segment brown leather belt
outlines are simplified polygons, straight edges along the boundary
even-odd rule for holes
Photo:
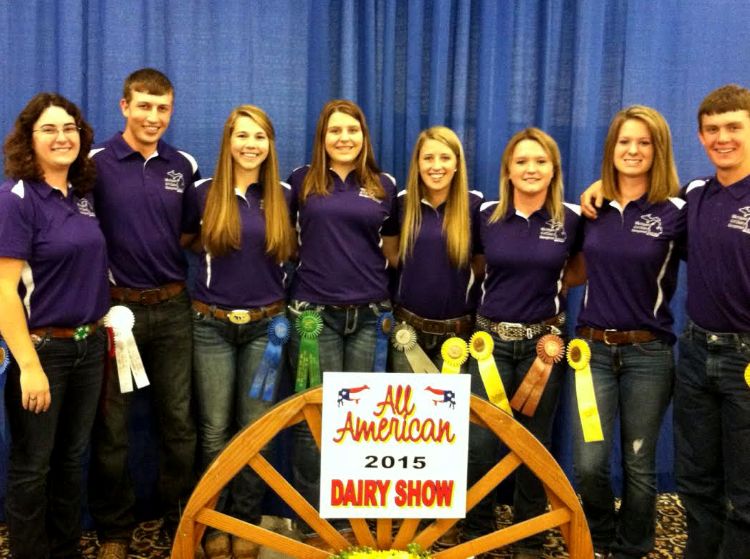
[[[434,320],[421,317],[401,307],[394,308],[394,315],[396,319],[407,323],[417,330],[426,334],[439,335],[449,335],[447,334],[461,335],[470,333],[473,329],[473,322],[470,315],[454,319],[442,320]]]
[[[578,336],[597,341],[602,342],[608,345],[623,345],[649,342],[659,338],[653,332],[646,330],[633,330],[629,331],[607,330],[596,329],[589,327],[579,327],[577,331]]]
[[[29,333],[32,336],[36,336],[40,338],[59,338],[68,339],[73,338],[79,340],[84,339],[96,332],[99,326],[99,323],[89,323],[73,328],[51,327],[44,327],[30,330]]]
[[[169,300],[183,292],[185,288],[184,282],[173,282],[155,288],[145,289],[131,288],[114,286],[110,287],[111,297],[115,302],[136,303],[143,305],[154,305]]]
[[[263,307],[244,309],[227,310],[208,305],[200,301],[194,300],[192,304],[193,309],[198,312],[204,314],[209,315],[217,319],[236,324],[245,324],[257,321],[263,318],[274,316],[285,310],[286,304],[284,300],[280,300]]]

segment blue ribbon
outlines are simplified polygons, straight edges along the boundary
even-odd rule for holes
[[[385,372],[389,345],[389,340],[394,327],[394,315],[390,312],[384,312],[379,317],[376,328],[376,335],[375,356],[373,368],[373,372]]]
[[[10,361],[10,353],[6,342],[0,337],[0,439],[3,445],[7,447],[9,438],[8,435],[4,393],[7,375],[5,373]]]
[[[276,316],[271,321],[268,328],[268,341],[261,360],[254,373],[253,381],[249,391],[249,397],[262,400],[271,402],[274,398],[279,376],[283,345],[288,341],[290,333],[290,324],[285,316]]]

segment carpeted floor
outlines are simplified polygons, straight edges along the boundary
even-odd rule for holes
[[[673,494],[661,494],[657,504],[656,549],[648,555],[648,559],[674,559],[682,557],[686,538],[684,512],[677,496]],[[170,553],[170,543],[168,538],[162,533],[160,520],[141,523],[136,530],[130,546],[129,559],[159,559],[168,558]],[[545,558],[550,559],[566,558],[567,554],[564,550],[559,532],[552,532],[545,549]],[[82,551],[84,559],[95,559],[98,547],[95,535],[88,531],[82,540]],[[7,542],[7,527],[0,523],[0,558],[10,557]],[[501,507],[499,511],[499,524],[508,524],[512,521],[509,507]],[[498,550],[484,556],[488,558],[510,559],[511,555],[510,551]]]

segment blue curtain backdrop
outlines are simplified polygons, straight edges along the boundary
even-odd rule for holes
[[[679,172],[683,182],[712,170],[696,138],[696,108],[707,91],[730,81],[750,86],[750,4],[744,0],[544,0],[358,0],[203,0],[12,0],[0,3],[0,130],[4,135],[27,100],[41,90],[57,90],[81,105],[101,141],[123,127],[118,105],[124,76],[143,65],[160,68],[170,76],[176,87],[175,113],[166,139],[196,156],[206,177],[212,174],[222,123],[233,106],[249,102],[265,108],[275,123],[282,175],[307,161],[318,112],[326,101],[337,96],[354,99],[365,109],[380,165],[403,182],[413,141],[421,129],[437,123],[452,127],[464,141],[472,185],[490,199],[496,198],[499,161],[504,144],[515,131],[534,124],[555,136],[563,156],[567,200],[575,202],[585,186],[598,177],[602,143],[611,115],[622,106],[639,102],[659,109],[671,124]],[[659,454],[660,487],[673,488],[671,414],[665,423]],[[572,472],[569,438],[570,408],[564,401],[558,420],[555,453],[567,471]],[[679,289],[674,304],[679,329],[684,322],[684,289]],[[5,450],[0,463],[0,493],[4,487]],[[571,313],[574,317],[581,295],[572,293]]]

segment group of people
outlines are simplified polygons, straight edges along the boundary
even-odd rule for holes
[[[172,535],[194,480],[196,443],[201,469],[214,459],[232,436],[275,403],[280,383],[290,380],[299,391],[320,382],[320,371],[411,371],[403,343],[386,350],[390,319],[410,327],[415,342],[439,366],[443,341],[484,331],[508,401],[520,390],[539,356],[541,338],[566,335],[566,289],[586,283],[576,331],[587,343],[603,440],[587,442],[580,424],[574,430],[575,470],[597,557],[641,558],[653,547],[656,491],[655,456],[659,428],[675,384],[671,299],[675,289],[679,258],[688,258],[688,328],[681,339],[675,396],[678,487],[689,518],[687,558],[750,557],[749,459],[744,451],[750,427],[750,175],[750,90],[729,85],[710,93],[699,109],[699,136],[717,170],[715,176],[690,183],[680,197],[668,125],[657,110],[631,106],[614,116],[604,145],[601,181],[582,197],[587,220],[578,206],[564,202],[561,157],[555,140],[539,128],[526,128],[509,139],[502,156],[498,202],[469,189],[464,151],[457,134],[442,125],[429,128],[417,137],[404,190],[377,166],[364,112],[349,100],[332,100],[321,109],[309,163],[280,181],[273,124],[261,108],[246,104],[233,109],[224,126],[213,179],[201,179],[195,159],[161,140],[172,115],[174,91],[166,75],[146,67],[126,78],[121,105],[126,129],[92,149],[93,133],[77,106],[57,94],[39,93],[22,111],[5,143],[5,181],[0,188],[0,332],[14,357],[7,371],[6,404],[12,438],[6,508],[13,557],[75,557],[80,534],[81,480],[85,450],[91,441],[88,504],[99,535],[101,559],[125,558],[135,520],[133,487],[128,472],[128,412],[133,393],[122,390],[102,320],[113,304],[130,309],[132,332],[148,376],[160,442],[159,485],[166,530]],[[514,415],[548,447],[565,369],[562,339],[535,405]],[[251,522],[259,522],[265,483],[248,467],[221,494],[216,508]],[[316,443],[306,426],[295,429],[292,468],[295,486],[312,504],[318,501],[320,464]],[[516,473],[513,503],[516,523],[537,516],[548,506],[543,484],[524,466]],[[502,449],[493,434],[472,424],[469,445],[469,478],[474,482],[496,463]],[[208,558],[257,558],[257,544],[211,529],[202,542]],[[620,510],[616,511],[608,472],[616,417],[620,418],[625,482]],[[492,494],[467,513],[463,533],[473,538],[496,529]],[[472,392],[495,401],[498,391],[473,359],[461,368],[472,377]],[[516,559],[542,556],[543,537],[537,534],[514,547]],[[187,296],[184,247],[198,253],[194,289]]]

